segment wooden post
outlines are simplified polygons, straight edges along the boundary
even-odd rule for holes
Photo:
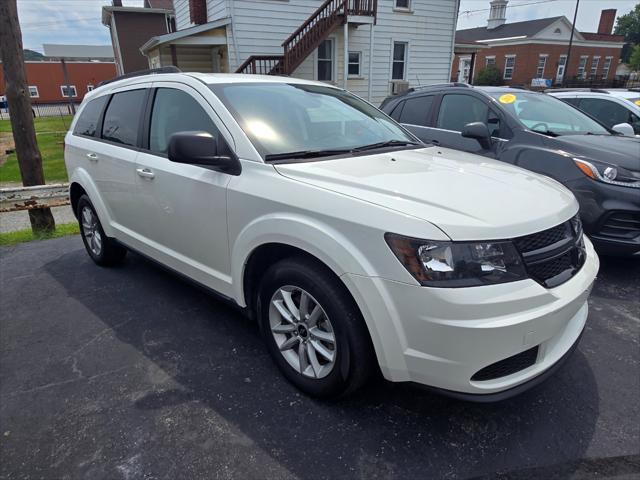
[[[0,55],[2,59],[6,88],[6,94],[16,153],[23,185],[28,186],[41,185],[45,183],[41,155],[37,144],[32,109],[27,87],[21,31],[18,18],[16,0],[1,0],[0,5]],[[30,222],[34,233],[55,230],[54,218],[49,208],[29,210]]]

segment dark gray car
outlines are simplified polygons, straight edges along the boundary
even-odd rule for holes
[[[404,94],[387,98],[380,108],[425,142],[490,157],[550,176],[568,187],[578,199],[583,226],[601,253],[630,254],[640,252],[640,139],[620,136],[572,106],[545,94],[505,87],[474,87],[464,84],[444,84],[411,90]]]

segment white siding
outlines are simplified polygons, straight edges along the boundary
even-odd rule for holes
[[[348,80],[347,88],[364,98],[368,97],[369,83],[368,79],[370,55],[373,51],[372,103],[379,104],[390,92],[392,42],[397,41],[409,42],[406,81],[415,86],[448,81],[452,56],[452,44],[456,21],[456,0],[412,0],[412,13],[393,11],[394,0],[378,0],[378,22],[374,29],[374,48],[370,48],[370,25],[349,26],[349,51],[361,51],[361,78]],[[227,28],[227,36],[230,72],[234,70],[251,55],[279,55],[283,53],[282,42],[312,14],[321,2],[316,0],[207,0],[208,21],[228,16],[232,16],[232,25]],[[335,84],[343,86],[343,27],[338,27],[330,36],[335,39],[336,75]],[[188,0],[174,0],[178,30],[189,26]],[[294,72],[294,76],[311,79],[316,75],[316,57],[315,52]]]
[[[181,30],[189,27],[193,25],[190,21],[189,0],[173,0],[176,22],[176,29]]]

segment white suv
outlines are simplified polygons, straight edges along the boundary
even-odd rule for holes
[[[518,393],[545,378],[576,345],[587,319],[587,298],[600,264],[591,244],[582,234],[575,197],[554,180],[484,157],[423,144],[380,110],[344,90],[321,83],[274,76],[168,73],[117,80],[88,93],[66,137],[65,158],[70,180],[70,196],[89,256],[100,266],[120,262],[130,248],[226,297],[257,319],[269,352],[285,376],[306,393],[322,397],[343,395],[361,386],[379,368],[388,381],[416,382],[462,398],[495,400]]]

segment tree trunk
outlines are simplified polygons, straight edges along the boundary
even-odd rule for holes
[[[45,183],[41,156],[37,143],[30,98],[28,92],[24,63],[24,58],[21,32],[18,18],[16,0],[0,0],[0,54],[2,61],[6,86],[6,95],[18,162],[23,185],[28,186],[41,185]],[[33,232],[53,231],[56,226],[50,208],[29,210],[29,216]]]

